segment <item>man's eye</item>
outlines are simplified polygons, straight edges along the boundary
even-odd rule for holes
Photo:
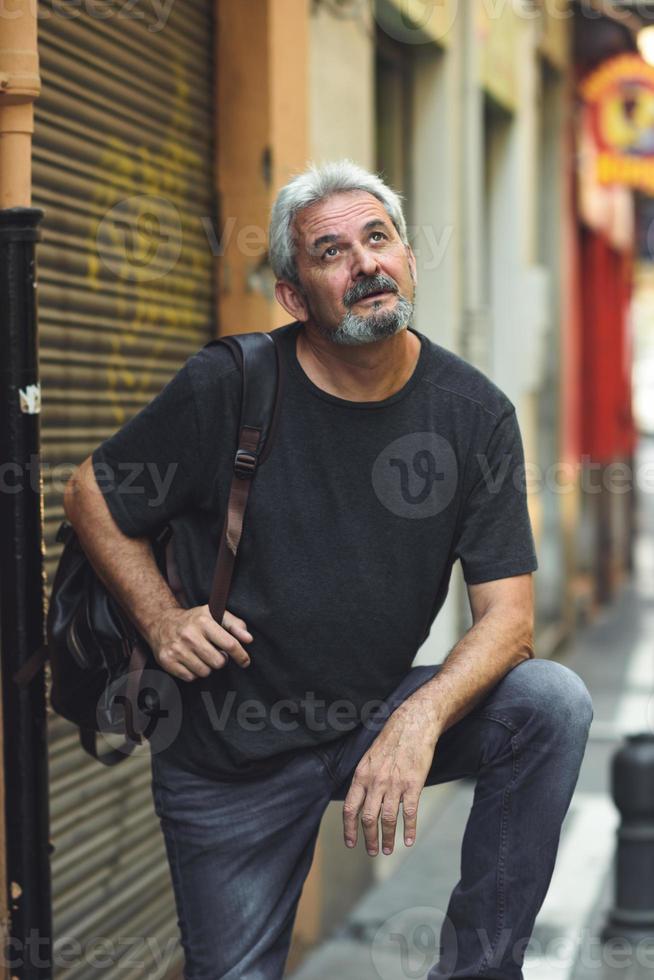
[[[328,257],[333,257],[337,254],[338,250],[338,246],[334,245],[327,248],[323,254],[323,258]]]
[[[383,239],[387,239],[387,238],[386,234],[380,231],[375,231],[371,233],[371,237],[378,236],[383,240]]]

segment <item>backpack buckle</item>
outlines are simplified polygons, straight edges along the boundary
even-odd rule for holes
[[[257,454],[251,451],[239,448],[236,453],[234,463],[234,471],[237,476],[242,479],[251,479],[254,475],[258,460]]]

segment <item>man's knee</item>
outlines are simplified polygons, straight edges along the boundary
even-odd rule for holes
[[[527,696],[542,725],[563,736],[586,738],[593,718],[593,710],[592,699],[584,682],[574,671],[562,664],[552,660],[542,659],[535,659],[523,662],[515,671],[520,671],[519,685],[522,689],[522,695]]]

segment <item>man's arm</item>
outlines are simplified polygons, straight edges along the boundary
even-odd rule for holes
[[[467,587],[474,624],[449,654],[437,675],[423,685],[394,711],[358,765],[343,807],[344,837],[348,847],[356,844],[360,813],[368,854],[375,855],[378,850],[378,822],[381,814],[383,853],[392,852],[400,802],[402,806],[405,845],[410,846],[415,840],[418,802],[433,760],[435,748],[441,734],[472,710],[514,666],[533,656],[533,586],[531,573]]]
[[[532,573],[466,587],[474,624],[447,656],[439,673],[404,702],[422,714],[422,725],[428,725],[436,741],[441,734],[471,711],[497,684],[510,670],[521,662],[534,656],[534,606]]]
[[[223,666],[227,661],[226,654],[242,667],[249,664],[249,657],[239,641],[249,642],[252,638],[244,621],[226,611],[222,626],[216,623],[206,605],[186,610],[181,607],[159,571],[148,539],[129,537],[119,529],[110,512],[95,478],[90,456],[77,469],[66,485],[64,495],[64,512],[77,533],[81,545],[100,579],[125,610],[152,650],[156,660],[162,668],[183,680],[191,681]]]

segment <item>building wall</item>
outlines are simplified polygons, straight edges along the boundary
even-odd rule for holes
[[[513,21],[511,50],[505,49],[519,83],[508,98],[485,80],[492,72],[492,48],[485,52],[485,72],[482,76],[486,109],[485,169],[486,173],[485,206],[486,293],[489,311],[486,344],[488,373],[515,404],[520,422],[528,471],[529,507],[541,564],[535,578],[538,614],[539,653],[545,656],[559,637],[561,622],[566,616],[561,596],[564,526],[562,494],[552,492],[552,473],[560,454],[558,374],[561,362],[551,354],[559,349],[562,305],[560,301],[563,198],[564,185],[561,179],[565,136],[563,121],[567,91],[564,84],[567,54],[561,29],[549,34],[536,19],[522,17]]]
[[[461,288],[461,266],[459,258],[461,224],[460,215],[460,133],[461,121],[457,97],[460,68],[460,50],[455,46],[443,48],[432,42],[413,46],[413,118],[411,151],[412,199],[409,220],[413,245],[417,259],[416,328],[435,342],[450,350],[460,352]],[[463,579],[458,566],[453,572],[449,594],[414,662],[420,664],[441,662],[455,643],[459,634],[459,611]]]
[[[308,144],[308,0],[255,0],[245,5],[239,0],[216,0],[217,41],[216,64],[216,167],[217,225],[213,242],[217,283],[217,316],[220,334],[270,329],[288,321],[288,315],[273,299],[274,282],[267,259],[268,213],[276,192],[294,172],[303,168],[309,153]]]
[[[540,509],[539,588],[536,596],[538,613],[542,626],[560,632],[569,618],[566,602],[567,586],[565,539],[565,516],[568,503],[566,498],[575,491],[567,476],[562,480],[559,474],[567,472],[560,466],[555,473],[552,462],[564,458],[562,415],[562,381],[560,367],[564,350],[562,321],[564,314],[562,291],[565,287],[562,241],[565,182],[565,134],[566,76],[557,70],[544,57],[540,59],[539,112],[540,118],[537,191],[538,215],[538,258],[549,270],[547,308],[548,316],[544,341],[543,368],[536,406],[538,442],[538,462],[542,473],[548,476],[543,481],[542,504]]]
[[[316,162],[347,157],[365,167],[374,167],[374,24],[368,5],[354,4],[349,15],[337,16],[325,5],[314,8],[310,20],[309,55],[309,146],[311,158]]]

